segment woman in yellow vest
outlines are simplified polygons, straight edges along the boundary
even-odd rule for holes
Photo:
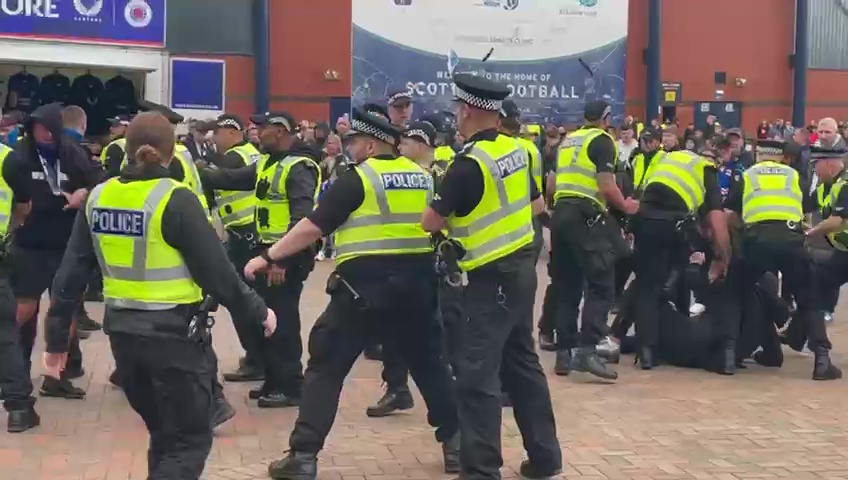
[[[788,165],[792,159],[785,155],[783,141],[761,140],[757,145],[757,164],[745,171],[741,180],[732,186],[726,205],[745,224],[745,234],[742,244],[742,255],[745,259],[745,267],[732,271],[729,279],[731,291],[741,294],[749,291],[764,272],[777,270],[782,273],[785,284],[796,300],[799,319],[806,327],[808,348],[815,354],[812,376],[813,380],[833,380],[841,377],[843,372],[831,362],[829,352],[832,347],[827,335],[827,331],[805,243],[806,237],[802,225],[804,214],[803,206],[804,196],[801,190],[799,173]],[[738,335],[742,309],[737,305],[731,315],[727,315],[728,325],[723,333],[727,341],[734,342]],[[813,230],[815,235],[826,230]]]
[[[132,121],[127,133],[127,149],[136,162],[133,167],[122,170],[121,175],[97,186],[90,194],[84,209],[80,209],[63,262],[54,280],[54,297],[48,317],[45,365],[48,375],[58,378],[67,351],[71,319],[95,264],[100,266],[104,277],[105,326],[118,370],[122,373],[121,385],[132,407],[142,417],[151,436],[148,457],[149,479],[199,479],[211,447],[214,409],[213,384],[214,365],[210,365],[205,337],[206,325],[192,327],[191,321],[206,293],[231,311],[264,326],[267,335],[276,330],[276,317],[253,291],[242,282],[230,264],[217,235],[193,192],[169,177],[167,167],[174,155],[174,129],[160,113],[143,113]]]

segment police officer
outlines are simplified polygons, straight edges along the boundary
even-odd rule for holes
[[[13,166],[13,162],[19,161],[10,148],[0,143],[0,310],[0,369],[0,389],[3,393],[4,407],[8,411],[7,431],[11,433],[20,433],[40,425],[40,419],[34,408],[35,399],[32,395],[33,387],[18,340],[18,330],[15,319],[16,302],[9,283],[10,239],[13,230],[21,224],[31,207],[32,192],[26,169]]]
[[[252,191],[256,200],[255,225],[258,237],[255,248],[265,249],[284,236],[300,220],[312,212],[320,183],[317,153],[307,144],[296,137],[296,121],[288,112],[270,112],[253,116],[249,119],[260,128],[260,142],[267,155],[262,157],[259,162],[234,169],[203,170],[204,182],[211,188],[230,191]],[[261,339],[261,331],[255,330],[254,336],[259,339],[265,373],[264,385],[249,392],[250,399],[256,399],[260,408],[280,408],[296,406],[300,402],[302,380],[302,346],[299,304],[305,280],[314,267],[314,245],[306,247],[282,265],[273,266],[255,285],[256,290],[281,321],[276,334],[266,339]]]
[[[110,120],[110,141],[102,151],[100,157],[104,170],[106,170],[108,177],[114,177],[119,175],[122,163],[125,157],[125,143],[126,145],[125,133],[131,119],[128,115],[120,115]]]
[[[638,355],[641,368],[645,370],[654,368],[659,340],[660,303],[664,287],[674,269],[682,273],[689,261],[691,241],[697,236],[698,218],[706,219],[712,234],[715,256],[711,264],[711,280],[722,278],[730,260],[730,243],[725,214],[722,210],[721,193],[718,184],[716,167],[712,162],[688,150],[677,150],[672,152],[663,152],[653,158],[642,181],[639,213],[629,222],[635,237],[634,265],[636,273],[635,320],[639,351]],[[685,306],[688,311],[688,291]]]
[[[606,214],[608,203],[624,214],[630,215],[636,212],[639,203],[631,198],[625,199],[616,182],[614,171],[617,157],[615,141],[605,131],[611,116],[611,108],[605,101],[599,100],[586,103],[584,115],[587,125],[568,135],[561,145],[558,155],[556,175],[549,180],[549,191],[554,191],[554,212],[552,221],[553,281],[558,282],[559,302],[556,309],[558,346],[555,371],[558,375],[568,375],[571,370],[588,373],[607,380],[615,380],[618,374],[601,360],[597,352],[597,344],[605,334],[607,317],[614,300],[615,258],[613,235],[621,235],[616,223]],[[578,306],[584,298],[579,339],[577,333]]]
[[[413,113],[413,105],[411,93],[407,90],[398,90],[389,94],[387,101],[387,110],[389,118],[392,124],[401,129],[402,129],[411,121]]]
[[[228,254],[237,272],[242,276],[245,263],[252,257],[252,249],[257,236],[254,219],[256,198],[252,189],[244,191],[215,190],[214,198],[218,214],[227,233],[226,245]],[[209,153],[205,159],[217,168],[234,170],[247,166],[252,166],[260,160],[262,155],[254,146],[246,141],[244,121],[236,115],[223,114],[215,122],[213,128],[213,140],[218,153]],[[224,379],[231,382],[264,380],[264,369],[261,358],[261,336],[256,334],[254,325],[237,318],[232,318],[241,345],[246,353],[244,360],[236,371],[224,373]]]
[[[510,90],[503,85],[471,74],[456,74],[454,78],[458,131],[468,142],[448,169],[438,195],[424,213],[421,223],[426,231],[435,232],[447,228],[451,236],[462,244],[466,252],[458,264],[467,275],[461,348],[456,357],[455,371],[461,427],[461,448],[462,478],[499,479],[501,465],[501,385],[509,395],[529,458],[520,467],[520,474],[528,478],[546,478],[558,474],[562,467],[561,450],[557,439],[549,389],[533,345],[532,316],[536,285],[533,216],[544,211],[544,202],[532,178],[527,151],[514,139],[498,133],[499,111]]]
[[[133,409],[143,418],[150,435],[148,461],[149,479],[199,479],[212,444],[213,379],[207,351],[210,346],[190,334],[190,322],[206,292],[235,314],[251,319],[271,334],[277,325],[274,313],[239,279],[194,192],[169,177],[168,164],[174,156],[174,130],[161,113],[141,113],[128,126],[126,147],[136,164],[94,189],[78,215],[68,249],[54,282],[54,299],[48,317],[46,367],[48,375],[58,376],[68,344],[70,320],[93,268],[99,264],[104,275],[105,325],[125,393]]]
[[[436,429],[436,439],[442,443],[446,472],[458,471],[457,420],[447,365],[442,358],[436,307],[437,285],[433,270],[433,258],[429,235],[419,226],[420,214],[433,194],[431,177],[415,163],[394,153],[400,134],[399,130],[377,116],[353,110],[348,150],[357,165],[333,183],[316,209],[269,249],[248,263],[245,273],[248,277],[290,257],[330,233],[336,233],[337,269],[329,278],[327,288],[331,301],[310,332],[308,360],[299,415],[289,441],[291,450],[285,458],[271,463],[268,474],[275,479],[309,480],[317,478],[317,456],[333,424],[344,379],[371,336],[380,336],[395,346],[409,370],[428,406],[428,420]]]
[[[645,182],[652,170],[657,164],[659,159],[665,155],[662,145],[662,133],[656,129],[648,129],[643,131],[640,137],[640,147],[635,154],[631,162],[632,168],[633,187],[639,197],[644,188]]]
[[[732,187],[725,206],[739,215],[746,231],[742,240],[742,266],[729,273],[730,290],[738,295],[749,290],[765,271],[780,271],[786,286],[796,300],[799,320],[806,326],[808,345],[815,355],[812,379],[817,380],[833,380],[841,377],[841,371],[832,364],[829,354],[831,347],[813,279],[810,260],[804,246],[805,236],[802,228],[803,210],[803,194],[800,187],[799,173],[787,164],[791,159],[784,154],[784,145],[781,141],[763,140],[757,144],[757,163],[743,174],[742,179]],[[733,374],[737,365],[729,350],[735,347],[741,319],[741,299],[734,304],[732,315],[725,315],[726,321],[721,333],[725,349],[725,357],[722,373]]]
[[[442,113],[428,115],[421,117],[421,121],[428,122],[434,127],[436,131],[434,156],[435,160],[434,167],[436,167],[442,172],[440,176],[443,176],[444,172],[453,160],[455,156],[455,152],[452,146],[453,140],[451,121],[447,114]]]

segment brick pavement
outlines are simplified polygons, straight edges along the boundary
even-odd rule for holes
[[[844,414],[848,382],[814,383],[809,379],[811,358],[788,352],[786,365],[780,372],[754,366],[732,378],[666,367],[650,372],[639,372],[626,358],[619,367],[621,377],[617,385],[585,384],[566,378],[549,377],[566,464],[565,479],[654,480],[731,480],[776,478],[848,480],[848,418]],[[35,432],[15,436],[0,432],[0,478],[15,480],[121,480],[146,478],[146,433],[120,392],[107,384],[112,362],[104,335],[98,332],[84,343],[86,376],[75,383],[88,389],[88,398],[83,402],[46,399],[38,402],[43,424]],[[381,394],[378,363],[360,359],[346,383],[336,424],[321,458],[321,480],[432,479],[450,478],[440,474],[440,452],[426,423],[420,396],[413,412],[386,419],[367,419],[363,409]],[[296,410],[260,410],[247,402],[247,384],[227,384],[226,392],[239,414],[218,433],[207,469],[206,480],[244,480],[265,478],[266,463],[284,452]],[[322,286],[331,265],[323,262],[311,276],[303,304],[304,336],[326,301]],[[519,434],[509,410],[505,410],[504,426],[505,478],[514,478],[523,453]],[[218,321],[216,343],[223,370],[235,367],[239,351],[233,330],[226,321]],[[832,329],[837,362],[848,368],[848,320],[843,309]],[[549,371],[553,361],[551,353],[542,353],[543,363]],[[91,304],[91,313],[99,318],[100,306]],[[547,282],[540,267],[540,284]]]

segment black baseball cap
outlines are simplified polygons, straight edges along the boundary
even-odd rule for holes
[[[224,128],[228,128],[233,129],[240,132],[245,130],[245,126],[243,121],[239,116],[232,114],[223,114],[217,118],[212,127],[214,129]]]
[[[402,137],[417,140],[431,147],[435,147],[435,139],[437,131],[431,123],[424,121],[416,121],[410,123],[406,129],[402,133]]]
[[[730,128],[725,131],[725,137],[736,136],[737,136],[742,139],[744,139],[745,138],[743,132],[740,128]]]
[[[586,103],[584,110],[584,119],[591,122],[599,121],[612,114],[611,107],[609,103],[603,100],[594,100]]]
[[[500,117],[506,119],[504,118],[520,119],[521,115],[521,111],[514,101],[507,99],[502,101],[500,112]]]
[[[132,118],[130,115],[119,115],[109,119],[110,126],[114,127],[119,126],[128,126]]]
[[[297,123],[294,117],[290,113],[283,111],[278,111],[274,112],[267,112],[263,114],[258,114],[250,116],[250,121],[260,127],[266,125],[282,126],[290,133],[294,133],[297,127]]]
[[[651,141],[662,141],[662,132],[659,128],[655,128],[645,127],[639,136],[640,140]]]

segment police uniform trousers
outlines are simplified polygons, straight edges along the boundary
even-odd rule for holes
[[[826,257],[818,260],[813,261],[814,269],[821,296],[821,308],[825,311],[830,312],[834,312],[839,298],[840,288],[846,283],[848,283],[848,252],[836,249],[832,249]]]
[[[449,370],[442,354],[442,342],[436,309],[437,285],[434,277],[426,275],[399,275],[381,272],[380,280],[368,285],[349,280],[360,298],[356,298],[343,286],[331,290],[330,302],[316,321],[311,331],[308,344],[309,354],[298,417],[290,438],[290,447],[294,452],[319,453],[334,421],[344,380],[371,337],[381,338],[385,344],[389,340],[399,346],[398,350],[427,406],[428,412],[428,423],[436,428],[435,437],[440,442],[448,440],[458,432],[458,423]]]
[[[229,258],[240,278],[249,285],[253,284],[244,277],[244,267],[253,256],[253,247],[256,236],[255,229],[252,225],[227,228],[227,235],[226,249]],[[261,353],[263,335],[261,331],[257,331],[252,322],[247,322],[242,318],[233,318],[233,324],[240,343],[245,352],[248,364],[259,369],[265,368],[262,362],[263,355]]]
[[[659,310],[662,298],[677,299],[677,292],[686,292],[686,305],[677,305],[679,311],[689,311],[689,291],[683,287],[682,277],[688,263],[690,248],[680,227],[682,219],[662,218],[646,218],[642,216],[635,216],[632,223],[635,243],[634,264],[636,273],[634,303],[636,334],[640,346],[644,348],[653,348],[658,346],[659,338],[660,319]]]
[[[388,391],[393,392],[408,392],[408,368],[404,362],[402,353],[399,351],[402,347],[390,338],[387,338],[382,344],[382,355],[383,369],[381,375],[382,380],[386,385]]]
[[[265,368],[265,380],[261,390],[269,394],[282,393],[291,398],[300,398],[303,379],[301,322],[299,305],[305,281],[314,267],[314,257],[311,251],[297,256],[297,261],[286,267],[285,281],[280,285],[267,286],[267,276],[263,275],[257,276],[254,286],[257,293],[275,314],[278,320],[276,331],[269,338],[263,338],[261,345],[261,361]],[[264,328],[260,325],[253,325],[254,335],[261,335]]]
[[[558,294],[556,290],[557,285],[553,278],[554,262],[553,257],[554,255],[553,248],[550,249],[548,262],[547,273],[550,281],[546,287],[542,305],[541,315],[538,322],[537,326],[540,332],[548,335],[552,335],[556,329],[556,305],[558,301]]]
[[[805,236],[799,223],[781,221],[769,221],[747,226],[742,239],[742,258],[731,265],[728,279],[730,291],[736,294],[736,301],[728,304],[733,309],[724,316],[725,320],[719,333],[723,341],[735,343],[739,337],[745,299],[745,292],[750,292],[765,272],[781,272],[784,286],[791,292],[797,304],[798,315],[805,327],[810,349],[814,351],[818,348],[831,349],[831,344],[827,336],[823,315],[820,309],[820,298],[811,263],[805,244]]]
[[[456,372],[457,356],[461,347],[461,331],[463,318],[463,294],[464,288],[462,285],[454,286],[447,283],[444,279],[439,279],[438,304],[438,312],[441,322],[444,341],[443,351],[454,373]]]
[[[503,462],[501,452],[502,390],[512,399],[514,417],[521,433],[530,462],[540,471],[555,471],[561,469],[562,461],[548,385],[535,349],[532,333],[534,326],[532,317],[537,281],[533,249],[523,249],[496,262],[468,272],[468,281],[464,294],[461,348],[457,356],[456,386],[460,425],[462,479],[500,479]]]
[[[563,199],[556,203],[552,223],[553,262],[551,267],[558,299],[556,310],[557,348],[561,351],[579,346],[594,347],[607,332],[607,316],[613,306],[616,254],[610,230],[611,217],[599,216],[599,212],[590,200],[576,199]],[[583,302],[579,339],[577,321],[581,298]]]
[[[213,376],[207,351],[208,347],[199,342],[178,338],[144,337],[125,334],[111,334],[110,341],[113,355],[122,377],[122,388],[131,406],[142,418],[150,435],[148,455],[149,480],[196,480],[200,478],[212,444],[212,428],[210,419],[213,412],[214,398],[212,380]]]
[[[33,388],[29,373],[29,369],[19,344],[18,331],[16,323],[16,301],[9,285],[7,267],[0,267],[0,390],[6,411],[25,410],[34,404],[35,400],[32,396]]]

